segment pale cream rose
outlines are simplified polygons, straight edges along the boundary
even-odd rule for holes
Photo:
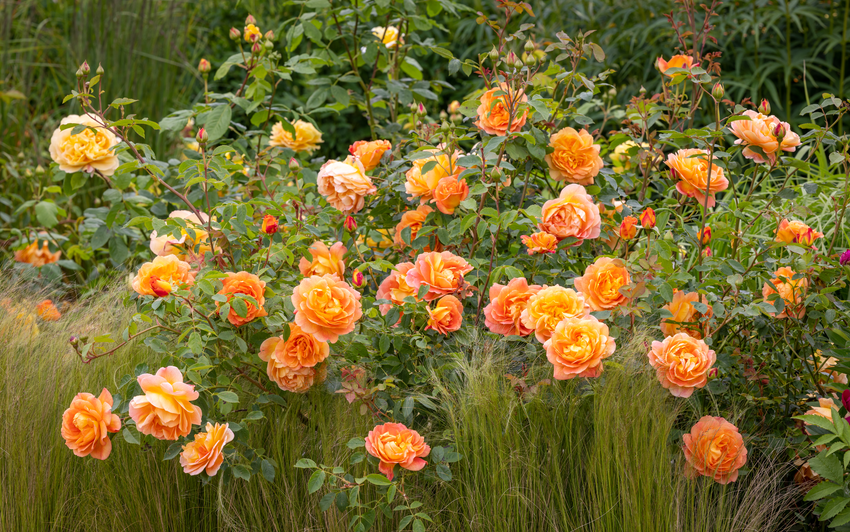
[[[176,255],[181,261],[196,256],[203,257],[204,253],[211,250],[209,243],[209,235],[203,226],[209,222],[209,216],[201,212],[199,217],[190,211],[179,210],[171,212],[168,218],[178,218],[183,219],[195,234],[194,239],[183,229],[180,238],[175,238],[169,233],[159,236],[156,230],[152,231],[150,237],[150,249],[156,256]]]
[[[92,116],[87,115],[71,115],[61,120],[60,125],[77,124],[91,127],[77,134],[72,134],[73,128],[65,129],[57,128],[52,135],[49,150],[52,160],[59,165],[60,170],[69,173],[83,171],[87,173],[92,173],[96,170],[106,176],[112,176],[120,164],[117,156],[112,148],[119,143],[118,138],[110,131],[104,128]]]
[[[395,48],[398,43],[404,44],[404,41],[399,39],[400,34],[398,28],[394,26],[387,26],[385,27],[377,26],[371,29],[371,33],[377,38],[389,49]]]
[[[361,210],[365,204],[365,196],[377,192],[377,188],[375,187],[360,161],[353,157],[349,157],[343,162],[331,160],[323,165],[317,177],[318,190],[330,205],[347,214],[355,213]]]
[[[269,142],[270,146],[290,148],[296,152],[304,152],[311,153],[319,148],[319,144],[323,142],[321,132],[317,130],[313,124],[302,120],[298,120],[291,124],[295,131],[295,135],[285,129],[281,122],[274,124]]]

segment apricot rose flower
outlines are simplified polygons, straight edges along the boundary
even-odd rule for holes
[[[379,287],[375,298],[392,301],[392,304],[382,304],[378,307],[382,315],[386,315],[389,311],[393,304],[398,306],[402,306],[406,297],[415,297],[417,292],[406,283],[406,274],[414,267],[413,263],[408,262],[404,262],[396,265],[394,270],[383,280]]]
[[[578,377],[586,377],[591,378],[598,377],[602,372],[602,361],[613,354],[616,348],[615,340],[609,336],[609,327],[593,316],[583,316],[576,318],[566,318],[558,323],[551,336],[544,344],[549,362],[554,365],[554,378],[560,380],[566,380]]]
[[[152,262],[147,262],[142,265],[132,281],[132,289],[139,294],[157,297],[167,296],[172,290],[185,286],[191,286],[194,282],[194,273],[190,271],[191,267],[188,263],[179,259],[174,255],[156,256]]]
[[[423,298],[427,301],[432,301],[444,295],[458,294],[462,297],[466,297],[466,284],[463,277],[474,269],[466,260],[447,251],[422,253],[417,257],[413,267],[407,273],[405,278],[407,285],[418,293],[420,286],[424,285],[428,286],[428,291]]]
[[[668,337],[662,342],[654,341],[648,354],[650,364],[656,369],[657,376],[662,386],[670,391],[676,397],[688,398],[692,395],[695,388],[703,388],[707,383],[707,374],[716,361],[715,352],[709,348],[703,340],[694,338],[685,333],[679,333]]]
[[[340,336],[351,332],[362,315],[361,295],[343,280],[333,275],[326,274],[321,276],[313,276],[303,279],[293,292],[291,300],[296,312],[294,321],[304,332],[313,335],[318,341],[335,343]]]
[[[777,155],[783,151],[788,152],[794,152],[801,142],[799,135],[792,131],[790,124],[781,121],[773,115],[768,116],[752,110],[746,110],[743,114],[750,120],[736,120],[729,125],[732,132],[737,138],[734,144],[744,146],[743,156],[758,163],[774,163]],[[755,147],[760,148],[761,154],[751,148]]]
[[[599,237],[601,230],[601,221],[599,209],[584,187],[578,184],[570,184],[563,188],[558,198],[553,199],[544,203],[538,228],[542,231],[546,232],[561,240],[568,237],[574,237],[580,240],[591,239]]]
[[[545,285],[529,298],[526,307],[522,312],[521,319],[524,327],[535,332],[536,339],[542,343],[546,342],[550,338],[558,323],[567,318],[579,318],[588,316],[590,311],[582,294],[571,289],[556,285],[550,287]]]
[[[461,202],[465,200],[468,196],[470,191],[465,179],[458,176],[460,175],[454,175],[441,178],[433,192],[434,200],[439,211],[445,214],[452,215]]]
[[[51,252],[48,244],[45,240],[41,248],[38,247],[38,240],[32,242],[24,248],[19,250],[15,251],[14,255],[15,261],[29,264],[35,267],[40,267],[48,264],[57,262],[61,256],[61,251]]]
[[[169,214],[168,219],[183,219],[194,235],[192,237],[185,229],[181,229],[181,237],[176,239],[169,233],[160,236],[155,229],[150,236],[150,249],[156,256],[174,255],[181,260],[188,260],[186,258],[203,257],[206,251],[210,251],[209,234],[204,228],[204,224],[208,224],[209,218],[205,213],[200,213],[200,217],[190,211],[178,210]]]
[[[294,135],[283,127],[282,123],[278,122],[273,125],[269,143],[270,146],[289,148],[296,152],[304,152],[311,153],[319,148],[319,144],[323,142],[321,134],[312,123],[300,120],[298,120],[291,124],[295,132]]]
[[[393,480],[395,464],[410,471],[420,471],[427,463],[423,458],[428,456],[431,450],[419,433],[399,423],[387,423],[375,427],[370,431],[365,439],[365,450],[380,461],[379,469],[389,480]]]
[[[348,249],[340,242],[334,243],[329,249],[324,242],[316,240],[310,247],[309,252],[312,257],[312,261],[308,261],[306,258],[302,257],[299,264],[299,268],[302,275],[307,276],[331,274],[343,279],[345,270],[344,256]]]
[[[223,281],[223,287],[218,294],[227,296],[227,302],[232,304],[227,317],[228,321],[237,328],[259,317],[264,317],[268,315],[264,308],[264,302],[265,282],[261,280],[254,274],[244,271],[236,273],[228,272],[226,277]],[[252,297],[257,303],[258,307],[246,299],[247,313],[242,317],[236,310],[231,302],[236,294],[242,294]]]
[[[557,251],[558,239],[554,236],[544,231],[540,231],[532,234],[533,235],[522,235],[521,239],[523,243],[527,248],[527,253],[530,255],[537,254],[554,253]]]
[[[815,240],[824,236],[823,233],[816,231],[801,221],[783,219],[778,226],[775,241],[790,244],[800,244],[807,247],[812,246]]]
[[[566,127],[551,136],[549,146],[554,148],[554,152],[545,156],[545,160],[549,168],[552,179],[585,185],[593,185],[595,176],[599,173],[604,164],[599,154],[601,149],[600,145],[594,143],[592,135],[583,129],[577,131],[570,127]]]
[[[513,335],[526,336],[534,331],[534,327],[527,326],[523,323],[522,316],[528,305],[529,300],[541,290],[540,285],[528,285],[526,278],[521,277],[510,280],[506,286],[495,282],[489,290],[490,302],[484,309],[485,324],[492,333],[508,336]]]
[[[129,404],[129,415],[135,422],[140,433],[150,435],[161,440],[175,440],[189,434],[193,425],[200,425],[202,412],[199,406],[191,404],[200,396],[192,384],[183,383],[183,377],[179,369],[173,366],[160,368],[155,375],[145,373],[138,376],[138,381],[143,393],[133,398]]]
[[[667,74],[666,71],[671,68],[681,68],[690,70],[693,66],[699,66],[699,63],[695,63],[693,57],[686,55],[673,55],[669,61],[665,60],[661,57],[657,58],[656,65],[659,71],[668,76],[672,76],[673,74]]]
[[[113,397],[105,387],[97,398],[89,393],[78,393],[73,399],[70,406],[63,414],[61,433],[67,447],[73,451],[75,455],[80,457],[91,456],[97,459],[104,460],[111,454],[112,444],[108,433],[117,433],[121,426],[120,416],[112,413]]]
[[[695,292],[675,291],[670,303],[662,307],[671,313],[672,317],[662,319],[660,325],[662,333],[667,337],[682,332],[699,339],[703,337],[704,325],[700,323],[700,319],[710,317],[713,313],[712,307],[708,305],[706,297]],[[707,309],[704,315],[697,311],[692,303],[699,302],[706,305]]]
[[[804,318],[805,312],[805,306],[804,301],[808,285],[808,279],[804,277],[797,279],[792,279],[798,274],[789,267],[781,267],[774,273],[775,277],[768,282],[764,283],[762,294],[766,301],[772,293],[778,293],[781,299],[784,300],[784,308],[782,312],[778,314],[774,313],[769,313],[777,319],[783,319],[790,315],[798,319]]]
[[[480,98],[480,104],[477,109],[478,119],[474,124],[490,135],[504,136],[508,132],[517,132],[525,125],[529,111],[525,104],[528,99],[523,90],[514,91],[505,83],[500,83],[499,86],[487,90]],[[523,108],[521,114],[519,109],[522,105]]]
[[[403,213],[399,222],[396,226],[393,241],[395,245],[402,248],[407,246],[402,237],[402,231],[406,228],[411,228],[409,240],[412,243],[427,217],[434,210],[426,205],[420,205],[417,209],[407,211]]]
[[[119,161],[117,155],[113,149],[119,142],[115,134],[102,126],[92,115],[70,115],[61,120],[60,127],[56,129],[52,135],[49,150],[51,158],[59,165],[59,169],[68,173],[73,173],[81,171],[91,174],[96,170],[106,176],[111,176],[119,166]],[[62,130],[61,125],[76,124],[86,126],[86,129],[76,134],[72,134],[74,128]]]
[[[355,213],[361,210],[365,204],[365,196],[376,193],[377,189],[365,172],[365,168],[359,160],[350,156],[343,162],[331,160],[323,165],[317,177],[318,192],[323,196],[330,205],[342,212],[348,214]]]
[[[392,149],[392,145],[388,140],[366,141],[362,140],[356,142],[350,146],[349,150],[350,154],[360,160],[361,163],[366,171],[371,171],[379,165],[384,153]]]
[[[329,347],[327,342],[319,340],[312,335],[305,332],[295,323],[289,323],[290,333],[288,339],[284,340],[283,337],[270,337],[262,343],[259,352],[259,357],[264,361],[269,362],[269,376],[273,373],[272,368],[273,364],[277,366],[283,365],[293,369],[301,367],[313,367],[324,361],[329,355]]]
[[[454,296],[448,295],[441,297],[434,308],[428,307],[427,310],[429,317],[426,329],[430,329],[440,334],[444,335],[459,330],[462,324],[463,304]]]
[[[727,484],[737,479],[739,469],[744,466],[747,460],[747,451],[742,438],[737,428],[722,417],[703,416],[692,428],[689,434],[684,434],[684,453],[688,465],[687,472],[693,476],[705,476],[710,477],[720,484]]]
[[[714,194],[727,189],[729,184],[722,168],[713,163],[711,165],[710,185],[708,180],[709,176],[708,151],[699,149],[680,149],[674,154],[669,154],[665,163],[674,173],[675,178],[679,180],[676,186],[677,190],[686,196],[694,198],[702,205],[706,202],[706,189],[708,189],[707,207],[713,207],[716,203]]]
[[[592,264],[587,267],[583,276],[575,279],[574,283],[576,287],[584,296],[591,310],[598,311],[611,310],[621,305],[628,303],[629,298],[621,293],[620,288],[627,286],[631,283],[630,274],[621,260],[607,257],[600,257]]]
[[[434,193],[438,185],[443,178],[459,174],[463,169],[457,166],[456,162],[461,152],[445,153],[446,145],[440,144],[434,149],[423,151],[434,155],[412,161],[412,166],[406,173],[405,191],[410,195],[408,199],[412,201],[418,198],[423,205],[434,199]],[[430,169],[425,170],[426,164]]]
[[[204,472],[210,477],[215,476],[222,464],[224,457],[222,453],[223,447],[234,439],[234,434],[227,423],[222,425],[218,423],[213,424],[208,422],[206,426],[206,431],[196,434],[193,441],[183,446],[183,450],[180,456],[180,463],[185,473],[194,476]]]

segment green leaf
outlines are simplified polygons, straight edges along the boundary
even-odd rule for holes
[[[41,225],[48,228],[53,227],[58,223],[57,215],[58,211],[58,207],[55,203],[47,201],[42,201],[35,205],[36,217]]]
[[[330,508],[334,501],[336,494],[332,492],[329,492],[322,497],[319,503],[319,507],[322,512],[326,511]]]
[[[847,524],[850,520],[850,508],[846,508],[841,512],[839,513],[833,521],[829,524],[830,528],[835,528]]]
[[[837,497],[827,501],[819,518],[820,521],[825,521],[831,519],[844,509],[850,501],[850,498],[846,497]]]
[[[413,520],[413,524],[412,528],[413,532],[425,532],[425,527],[423,521],[419,519]]]
[[[317,467],[317,463],[308,458],[302,458],[297,461],[294,467],[297,468],[313,468]]]
[[[253,421],[258,420],[263,418],[264,416],[263,412],[258,410],[255,410],[250,412],[245,416],[244,420]]]
[[[139,441],[133,433],[128,429],[130,428],[126,428],[122,431],[122,435],[125,441],[130,444],[139,445]]]
[[[798,419],[803,421],[809,424],[814,425],[829,431],[835,433],[835,428],[830,420],[821,416],[813,415],[802,415],[800,416],[794,416],[794,419]]]
[[[269,482],[273,482],[275,477],[275,469],[271,462],[264,458],[261,462],[261,469],[263,477]]]
[[[335,100],[345,107],[348,107],[350,104],[350,97],[348,91],[342,87],[335,85],[330,88],[330,91]]]
[[[229,391],[222,391],[217,394],[220,399],[226,402],[231,403],[239,403],[239,398],[237,394],[233,392]]]
[[[214,141],[222,137],[227,131],[230,125],[232,114],[229,104],[225,103],[214,107],[209,111],[203,114],[204,120],[204,127],[209,137],[210,142]]]
[[[838,484],[843,484],[844,476],[844,469],[839,459],[835,454],[826,456],[826,452],[822,452],[808,462],[812,470],[824,478]]]
[[[366,441],[362,438],[356,437],[351,439],[347,442],[347,447],[350,449],[354,449],[362,447],[364,447]]]
[[[307,487],[310,494],[314,493],[320,489],[324,483],[326,476],[326,472],[320,469],[313,473],[308,481]]]
[[[389,480],[388,480],[386,476],[379,474],[371,474],[366,476],[366,480],[374,485],[381,486],[388,486],[393,483]]]
[[[182,443],[176,442],[170,445],[164,454],[163,461],[167,461],[172,459],[178,455],[182,450]]]
[[[804,501],[815,501],[823,498],[843,488],[841,486],[831,482],[821,482],[813,487],[804,497]]]
[[[240,464],[233,467],[232,469],[234,477],[243,479],[247,481],[250,480],[251,475],[251,471],[246,465]]]

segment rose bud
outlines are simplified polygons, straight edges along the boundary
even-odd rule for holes
[[[246,26],[250,24],[256,24],[256,20],[253,16],[249,14],[246,19],[245,22],[245,24]]]
[[[711,230],[710,226],[706,225],[701,231],[698,231],[697,236],[698,240],[705,246],[710,242],[711,238]]]
[[[839,263],[843,266],[844,265],[850,264],[850,249],[848,249],[840,255],[839,259]]]
[[[636,233],[636,226],[638,221],[635,217],[631,216],[626,216],[623,220],[620,226],[619,232],[620,236],[623,240],[629,240],[635,237]]]
[[[99,75],[103,75],[105,71],[101,64],[99,63],[98,67],[96,70],[96,74]]]
[[[489,53],[489,58],[490,56],[491,61],[496,62],[499,60],[499,52],[494,46]]]
[[[237,28],[233,27],[232,27],[229,32],[229,36],[231,40],[237,41],[241,39],[241,33]]]
[[[73,346],[74,346],[78,345],[79,341],[79,338],[76,336],[71,336],[69,340],[69,343]]]
[[[722,99],[725,94],[724,88],[721,83],[716,83],[713,88],[711,93],[714,99],[718,101]]]
[[[365,278],[362,272],[355,270],[352,275],[352,285],[358,288],[362,288],[365,284]]]
[[[760,113],[764,115],[769,115],[771,111],[771,108],[769,102],[765,99],[763,99],[758,107],[759,114]]]
[[[529,53],[533,52],[535,48],[534,43],[530,40],[529,40],[525,43],[524,48],[525,52]]]
[[[208,134],[205,129],[204,127],[200,128],[196,136],[196,139],[199,144],[206,144],[209,138]]]
[[[647,208],[641,213],[640,218],[640,222],[643,227],[647,229],[651,229],[655,227],[656,223],[656,216],[654,210],[651,208]]]
[[[713,254],[710,247],[705,247],[702,253],[703,257],[711,257]]]
[[[300,164],[298,160],[294,158],[291,158],[288,165],[289,169],[294,172],[299,170],[300,168]]]
[[[718,368],[711,368],[706,376],[710,379],[713,379],[717,377],[719,373],[719,372]]]
[[[775,128],[773,132],[775,137],[781,142],[781,140],[786,134],[786,130],[783,124],[780,122],[781,123],[777,123]]]
[[[516,54],[512,51],[510,51],[505,58],[505,62],[507,66],[512,67],[514,67],[519,59]]]
[[[344,222],[344,226],[346,230],[350,232],[354,232],[357,228],[357,224],[353,216],[348,215],[350,216],[346,216],[346,218]]]
[[[209,61],[203,58],[199,61],[198,67],[198,71],[203,74],[205,74],[209,73],[211,69],[211,65]]]
[[[270,30],[266,32],[264,36],[267,40],[273,41],[275,36],[273,31],[271,30]]]
[[[268,235],[275,234],[278,230],[279,227],[277,218],[272,215],[266,215],[263,219],[261,228],[262,232]]]
[[[259,54],[262,49],[262,47],[259,42],[255,40],[251,48],[251,51],[253,55]]]
[[[164,297],[169,295],[172,289],[172,287],[170,283],[155,276],[150,277],[150,283],[151,289],[157,297]]]
[[[84,63],[80,66],[80,70],[84,76],[87,76],[90,72],[90,68],[86,60]]]

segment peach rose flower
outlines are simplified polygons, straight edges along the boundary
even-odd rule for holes
[[[738,477],[738,470],[745,465],[747,458],[747,450],[744,444],[743,439],[736,427],[721,417],[704,416],[692,428],[689,434],[684,434],[684,454],[688,464],[687,469],[688,474],[692,476],[705,476],[713,478],[718,484],[727,484],[735,481]]]
[[[336,242],[329,248],[323,242],[317,240],[308,248],[313,260],[308,262],[306,258],[302,257],[299,264],[299,268],[302,275],[307,276],[332,274],[342,278],[346,270],[344,260],[344,256],[348,249],[340,242]]]
[[[638,220],[633,216],[626,216],[622,221],[620,226],[619,233],[620,238],[625,241],[632,239],[636,236]]]
[[[134,291],[141,295],[160,297],[167,296],[173,289],[193,285],[195,277],[194,273],[190,271],[191,267],[188,263],[179,259],[174,255],[156,256],[153,261],[144,263],[141,267],[132,281],[132,287]]]
[[[579,243],[584,239],[591,239],[599,237],[601,230],[601,219],[598,207],[582,185],[570,184],[563,188],[558,198],[550,200],[544,203],[538,228],[542,231],[546,232],[561,240],[568,237],[574,237],[579,239]]]
[[[427,324],[426,330],[431,329],[440,334],[444,335],[459,330],[462,324],[463,304],[454,296],[449,295],[441,297],[433,309],[429,306],[427,310],[429,317]]]
[[[138,382],[144,394],[134,397],[129,404],[129,415],[135,422],[140,433],[150,435],[161,440],[175,440],[189,434],[193,425],[200,425],[202,413],[200,407],[192,404],[199,396],[193,385],[183,382],[183,377],[179,369],[173,366],[160,368],[155,375],[145,373],[138,376]]]
[[[365,171],[371,171],[379,165],[384,153],[392,149],[392,145],[388,140],[366,141],[362,140],[356,142],[350,146],[349,150],[350,154],[359,160],[364,167]]]
[[[289,323],[290,333],[288,340],[284,340],[282,336],[268,338],[261,345],[259,352],[260,359],[269,363],[268,375],[273,374],[272,365],[278,366],[282,365],[294,369],[301,367],[313,367],[324,361],[329,355],[329,347],[327,342],[318,340],[312,335],[305,332],[295,323]]]
[[[274,123],[269,141],[269,146],[289,148],[296,152],[306,152],[311,154],[319,148],[319,144],[323,142],[321,134],[312,123],[300,120],[296,120],[292,125],[295,131],[295,135],[285,129],[281,122]]]
[[[657,376],[662,386],[670,391],[673,396],[687,398],[691,396],[695,388],[703,388],[707,383],[707,374],[716,361],[715,352],[708,347],[703,340],[694,338],[685,333],[679,333],[668,337],[662,342],[654,341],[648,354],[650,364],[656,369]]]
[[[591,310],[596,311],[612,310],[617,307],[628,303],[629,298],[618,291],[621,287],[628,286],[631,282],[630,274],[621,260],[607,257],[600,257],[592,264],[587,267],[583,276],[575,279],[574,283],[576,287],[584,296]]]
[[[670,318],[662,318],[660,326],[662,333],[666,336],[672,336],[678,333],[682,332],[699,339],[703,338],[704,325],[700,322],[702,318],[712,317],[713,311],[705,296],[694,292],[685,292],[676,290],[670,303],[662,307],[674,315]],[[694,308],[693,304],[698,301],[707,306],[707,312],[703,315]]]
[[[209,216],[204,213],[199,217],[190,211],[178,210],[169,214],[168,218],[173,219],[177,218],[183,219],[194,234],[194,237],[190,236],[185,229],[181,231],[181,238],[175,239],[170,233],[160,236],[155,229],[150,236],[150,249],[156,256],[174,255],[181,260],[188,260],[186,258],[203,257],[206,252],[211,250],[208,233],[203,226],[209,222]]]
[[[224,457],[222,453],[223,447],[234,439],[234,434],[227,423],[222,425],[218,423],[213,424],[208,422],[206,426],[206,432],[195,434],[194,441],[182,446],[183,451],[180,456],[180,463],[185,473],[194,476],[204,472],[210,477],[215,476],[223,462]]]
[[[371,29],[371,33],[385,45],[387,49],[392,49],[396,47],[398,43],[404,44],[404,41],[400,37],[400,33],[397,27],[393,26],[385,26],[387,27],[376,26]]]
[[[737,138],[735,145],[744,145],[743,156],[758,163],[774,163],[777,153],[782,151],[789,152],[794,152],[801,142],[799,135],[792,131],[790,124],[781,121],[773,115],[767,116],[752,110],[746,110],[742,115],[749,116],[749,120],[736,120],[729,125],[732,132]],[[751,149],[751,147],[757,147],[761,149],[765,156]],[[781,141],[776,134],[780,129],[783,134]]]
[[[513,335],[526,336],[534,331],[534,327],[526,326],[522,320],[522,316],[527,307],[529,300],[543,288],[538,285],[529,285],[525,277],[511,279],[506,286],[495,282],[489,289],[490,302],[484,309],[485,325],[492,333],[508,336]]]
[[[45,321],[58,321],[61,317],[61,313],[51,300],[48,299],[43,301],[36,306],[36,314]]]
[[[527,248],[527,253],[530,255],[537,254],[554,253],[557,251],[558,239],[554,236],[544,231],[540,231],[531,235],[522,235],[521,239],[523,243]]]
[[[677,190],[686,196],[694,198],[702,205],[706,202],[705,192],[707,187],[709,193],[707,207],[714,207],[716,202],[713,194],[727,189],[729,184],[722,168],[712,163],[711,168],[711,181],[708,185],[708,151],[699,149],[680,149],[674,154],[669,154],[665,163],[673,171],[674,175],[679,181],[676,185]]]
[[[439,183],[443,178],[459,174],[463,169],[457,166],[456,162],[461,153],[457,151],[450,153],[443,153],[446,148],[444,144],[440,144],[434,149],[423,151],[434,155],[412,161],[412,166],[406,173],[405,191],[409,194],[408,200],[412,201],[418,198],[423,205],[434,199],[434,193]],[[425,166],[432,162],[436,164],[426,171]]]
[[[48,264],[57,262],[61,256],[61,251],[51,252],[48,243],[44,241],[41,248],[38,247],[38,240],[32,242],[24,248],[19,250],[15,251],[14,255],[15,261],[29,264],[35,267],[40,267]]]
[[[304,332],[313,335],[318,341],[335,343],[340,336],[351,332],[362,315],[361,295],[344,281],[333,275],[326,274],[321,276],[312,276],[304,279],[294,290],[291,300],[296,311],[295,322]]]
[[[461,202],[465,200],[468,196],[470,191],[465,179],[454,175],[442,178],[438,183],[433,193],[435,203],[439,211],[448,215],[452,215]]]
[[[580,318],[589,316],[590,310],[585,301],[584,295],[571,289],[556,285],[550,287],[545,285],[529,298],[526,307],[521,314],[521,320],[524,327],[529,330],[533,330],[538,341],[545,343],[551,336],[556,327],[562,320],[570,318]]]
[[[120,164],[118,158],[113,148],[120,142],[113,132],[103,127],[90,114],[83,115],[70,115],[61,120],[60,125],[73,124],[88,126],[83,132],[72,134],[73,128],[65,129],[57,128],[52,135],[49,150],[52,160],[59,165],[59,169],[67,173],[73,173],[81,171],[91,174],[96,170],[106,176],[112,176]]]
[[[406,297],[416,297],[416,291],[407,284],[406,279],[406,274],[414,267],[413,263],[408,262],[404,262],[396,265],[394,270],[384,279],[379,287],[375,298],[392,301],[393,305],[402,306]],[[392,306],[391,304],[381,304],[379,308],[382,315],[386,315]]]
[[[615,340],[609,336],[609,327],[591,315],[575,318],[566,318],[558,323],[551,336],[544,344],[549,362],[554,365],[554,378],[560,380],[566,380],[578,377],[596,378],[602,373],[602,361],[613,354],[616,348]]]
[[[343,162],[331,160],[323,165],[317,177],[318,190],[330,205],[344,213],[349,214],[358,212],[364,207],[365,197],[378,191],[369,177],[365,173],[365,169],[359,160],[349,157]]]
[[[549,168],[551,178],[557,181],[566,181],[583,185],[593,185],[595,176],[599,173],[604,164],[599,154],[601,149],[600,145],[594,143],[593,137],[584,129],[577,131],[570,127],[566,127],[551,136],[549,146],[554,148],[554,152],[545,156],[545,160]]]
[[[671,68],[681,68],[689,70],[695,66],[699,66],[699,63],[695,63],[693,57],[686,55],[675,55],[668,61],[667,61],[660,57],[656,61],[656,66],[661,73],[672,77],[673,74],[666,74],[666,71]]]
[[[235,294],[242,294],[252,297],[257,302],[258,307],[246,300],[247,312],[244,317],[240,316],[231,305],[227,318],[230,323],[236,327],[239,327],[259,317],[266,317],[267,313],[264,308],[264,302],[265,282],[259,279],[259,277],[248,272],[243,271],[236,273],[226,272],[227,277],[223,280],[223,286],[218,294],[227,296],[227,303],[231,302]]]
[[[426,205],[421,205],[415,210],[411,210],[404,213],[395,228],[395,233],[393,239],[395,245],[402,248],[407,246],[404,241],[401,234],[404,228],[410,227],[410,242],[414,241],[418,232],[421,228],[428,214],[434,211],[432,208]]]
[[[377,425],[370,431],[365,439],[365,448],[369,454],[379,459],[379,471],[392,480],[394,476],[394,468],[396,464],[409,471],[420,471],[427,463],[423,458],[428,456],[431,450],[419,433],[399,423],[387,423],[382,425]]]
[[[795,220],[790,221],[784,218],[778,226],[775,241],[790,244],[801,244],[807,247],[812,246],[815,240],[824,236],[823,233],[815,231],[803,222]]]
[[[73,399],[69,408],[64,411],[62,423],[61,434],[67,447],[73,451],[75,455],[80,457],[91,456],[97,459],[104,460],[111,454],[112,446],[108,433],[115,433],[119,431],[121,426],[120,416],[112,413],[113,399],[109,391],[105,387],[97,398],[89,393],[78,393]]]
[[[474,124],[490,135],[504,136],[509,132],[517,132],[525,125],[528,114],[528,109],[526,103],[528,99],[523,90],[515,91],[504,82],[486,91],[480,98],[480,104],[477,109],[478,119]],[[523,108],[522,113],[518,112],[521,105]],[[502,93],[496,96],[497,92]]]
[[[804,277],[793,281],[793,277],[798,274],[789,267],[781,267],[774,273],[775,277],[768,282],[764,283],[762,294],[765,301],[772,293],[778,293],[784,301],[785,307],[780,314],[770,313],[770,315],[778,319],[783,319],[790,315],[798,319],[802,319],[805,314],[804,298],[808,287],[808,280]]]
[[[467,297],[464,276],[473,270],[472,266],[463,259],[447,251],[442,252],[429,252],[418,255],[413,267],[407,273],[405,278],[406,282],[417,294],[421,284],[430,287],[424,297],[424,301],[432,301],[444,295],[458,294],[462,297]]]

